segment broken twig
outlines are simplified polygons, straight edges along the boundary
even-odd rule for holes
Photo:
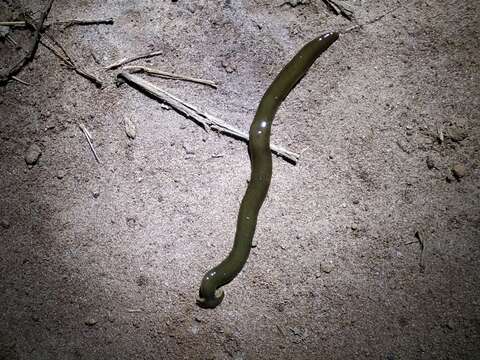
[[[99,159],[95,149],[93,145],[92,140],[93,140],[91,135],[87,129],[83,124],[79,123],[78,125],[84,134],[97,162],[100,163],[101,163]]]
[[[403,3],[402,4],[397,6],[378,16],[372,19],[367,21],[364,23],[358,24],[341,31],[339,31],[340,34],[344,34],[365,26],[365,25],[369,25],[381,20],[382,19],[389,14],[407,5],[408,4]]]
[[[40,43],[55,54],[59,58],[71,69],[83,77],[94,83],[100,89],[103,85],[102,81],[93,75],[76,66],[75,63],[62,45],[51,36],[47,35],[52,42],[61,50],[61,52],[51,45],[43,40],[40,40]]]
[[[425,268],[424,258],[424,254],[425,246],[423,233],[421,231],[417,230],[415,233],[415,237],[417,238],[418,242],[420,245],[420,257],[419,261],[420,271],[423,272],[424,272]]]
[[[16,76],[11,76],[11,80],[12,79],[16,81],[25,85],[30,86],[31,84],[21,79]]]
[[[112,18],[108,18],[106,19],[71,19],[49,23],[45,24],[45,27],[48,27],[57,25],[61,25],[64,29],[72,26],[79,25],[81,26],[86,25],[98,25],[103,24],[110,25],[114,24],[114,19]]]
[[[145,73],[149,75],[156,76],[167,79],[180,80],[188,81],[206,85],[210,86],[214,88],[218,88],[215,82],[208,80],[201,79],[197,78],[188,77],[188,76],[174,74],[151,68],[143,66],[126,66],[122,69],[132,73]]]
[[[114,18],[108,18],[106,19],[71,19],[52,22],[43,24],[41,30],[42,31],[50,27],[57,25],[62,25],[63,28],[67,28],[76,25],[90,25],[105,24],[109,25],[114,24]],[[28,25],[26,21],[0,21],[0,26],[19,27],[25,27]]]
[[[206,129],[211,129],[221,133],[224,133],[243,140],[243,141],[248,142],[249,138],[248,134],[228,124],[222,120],[206,112],[201,110],[194,106],[157,87],[149,82],[136,75],[124,72],[117,74],[119,78],[123,79],[132,86],[132,84],[161,101],[167,103],[179,112],[192,119]],[[271,144],[270,147],[271,151],[288,161],[296,165],[300,155],[278,146]]]
[[[34,31],[34,35],[32,43],[30,48],[26,55],[13,66],[10,69],[5,75],[0,75],[0,85],[5,85],[11,78],[19,73],[24,66],[34,58],[40,39],[40,33],[44,23],[49,13],[52,6],[54,0],[49,0],[49,1],[37,24],[33,22],[28,21],[25,23],[32,27]]]
[[[161,51],[157,51],[149,53],[140,55],[128,58],[123,58],[105,67],[106,70],[109,70],[117,68],[125,64],[141,59],[149,58],[160,55],[164,52]]]
[[[337,2],[332,0],[323,0],[323,1],[331,11],[335,13],[336,15],[340,15],[344,17],[350,21],[353,19],[353,11],[349,9]]]

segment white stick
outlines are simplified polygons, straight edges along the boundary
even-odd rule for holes
[[[161,51],[157,51],[149,53],[140,55],[128,58],[123,58],[105,67],[106,70],[109,70],[117,68],[127,63],[128,63],[132,62],[136,60],[148,58],[160,55],[164,52]]]
[[[97,162],[100,163],[101,163],[94,147],[92,143],[92,138],[89,132],[85,126],[83,124],[79,123],[78,125],[84,134],[91,149]]]
[[[136,75],[124,72],[117,75],[127,81],[134,84],[161,101],[167,103],[188,117],[189,117],[202,125],[206,129],[211,129],[234,136],[248,142],[249,138],[248,134],[228,124],[224,121],[204,111],[202,111],[193,105],[188,103],[161,89],[149,82]],[[294,164],[296,164],[300,155],[279,146],[271,144],[270,148],[272,152],[280,156]]]

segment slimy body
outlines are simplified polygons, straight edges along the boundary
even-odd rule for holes
[[[271,179],[272,169],[272,160],[270,148],[270,138],[272,121],[280,105],[294,87],[301,79],[319,56],[338,39],[339,35],[333,31],[316,38],[305,45],[281,71],[267,90],[261,100],[250,128],[248,148],[251,162],[251,177],[240,207],[237,222],[236,232],[233,247],[228,256],[218,265],[204,275],[200,288],[197,303],[202,308],[214,308],[223,301],[224,293],[221,287],[232,281],[242,269],[248,259],[257,222],[258,214],[268,191]]]

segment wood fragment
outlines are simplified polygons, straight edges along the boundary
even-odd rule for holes
[[[126,66],[122,69],[132,73],[145,73],[149,75],[156,76],[167,79],[180,80],[188,81],[201,84],[207,85],[212,87],[216,89],[217,85],[214,81],[196,78],[166,72],[156,69],[148,67],[142,66]]]
[[[403,7],[407,5],[408,4],[403,3],[402,4],[397,6],[378,16],[372,19],[360,24],[355,25],[344,30],[339,31],[340,34],[343,34],[351,32],[357,29],[362,28],[366,25],[369,25],[381,20],[382,19],[386,16]]]
[[[27,25],[25,21],[0,21],[0,26],[18,27],[26,27]]]
[[[119,67],[123,65],[140,59],[144,59],[149,58],[160,55],[164,52],[161,51],[157,51],[149,53],[148,53],[135,56],[128,58],[123,58],[105,67],[106,70],[111,70]]]
[[[143,312],[143,309],[125,309],[126,312],[131,313],[138,313]]]
[[[206,130],[211,129],[220,133],[224,133],[247,142],[249,138],[248,134],[228,124],[224,121],[208,113],[197,108],[197,107],[182,100],[136,75],[124,72],[117,75],[119,78],[124,80],[131,85],[147,93],[162,102],[167,103],[179,112],[202,126]],[[292,164],[297,164],[300,155],[279,146],[271,144],[271,151]]]
[[[86,138],[91,150],[92,151],[95,158],[98,163],[101,163],[98,156],[96,151],[93,145],[92,140],[93,140],[91,135],[87,129],[83,124],[79,123],[78,125]]]
[[[57,41],[52,37],[48,36],[51,41],[61,50],[61,52],[52,45],[48,43],[44,40],[40,40],[40,43],[48,49],[55,55],[63,61],[69,68],[77,73],[83,77],[94,83],[100,89],[103,85],[102,81],[93,75],[78,67],[77,67],[75,63],[64,47]]]
[[[424,239],[423,232],[419,230],[418,229],[415,233],[415,237],[417,238],[418,242],[420,245],[420,257],[419,261],[420,271],[423,272],[425,271],[424,253],[425,247],[425,243]]]
[[[44,28],[57,25],[61,25],[64,29],[73,26],[78,25],[82,26],[87,25],[99,25],[101,24],[110,25],[114,24],[114,19],[112,18],[108,18],[104,19],[71,19],[53,22],[54,23],[47,23]]]
[[[109,25],[114,24],[114,18],[107,18],[105,19],[72,19],[56,21],[43,24],[41,31],[53,26],[58,25],[62,25],[63,28],[67,28],[76,25],[90,25],[105,24]],[[27,27],[27,21],[0,21],[0,26],[19,27]]]
[[[323,1],[331,11],[337,15],[340,15],[344,17],[350,21],[353,19],[353,11],[347,8],[341,4],[335,1],[331,0],[323,0]]]
[[[11,76],[11,80],[12,79],[16,81],[25,85],[30,86],[31,84],[15,76]]]
[[[33,40],[30,48],[26,55],[14,65],[10,68],[6,74],[0,76],[0,85],[5,85],[11,78],[13,76],[17,75],[27,63],[31,61],[34,57],[40,41],[40,33],[45,21],[48,16],[54,0],[49,0],[49,1],[45,9],[40,18],[39,22],[36,25],[34,22],[26,21],[26,24],[33,29],[34,33]]]

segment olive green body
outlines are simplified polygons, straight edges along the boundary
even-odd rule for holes
[[[250,128],[248,146],[251,164],[251,177],[238,214],[236,233],[233,247],[226,259],[205,274],[201,284],[197,301],[198,305],[205,308],[213,308],[220,304],[224,296],[222,286],[231,282],[242,269],[248,259],[256,226],[258,214],[268,191],[271,179],[272,169],[272,160],[270,148],[270,138],[272,122],[279,106],[293,88],[301,79],[321,53],[325,51],[330,45],[338,39],[338,33],[326,33],[306,44],[282,70],[269,87],[261,100]]]

